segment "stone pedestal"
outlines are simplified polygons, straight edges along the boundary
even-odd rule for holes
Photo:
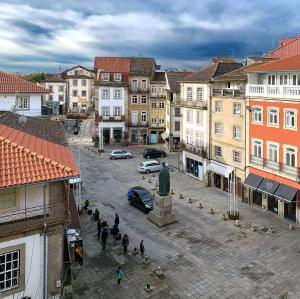
[[[150,221],[159,227],[161,227],[177,222],[175,215],[172,212],[172,195],[162,196],[155,194],[153,200],[153,211],[150,212],[147,217],[149,221]]]

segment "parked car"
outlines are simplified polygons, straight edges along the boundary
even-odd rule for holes
[[[149,149],[145,149],[142,153],[144,157],[148,159],[151,158],[162,157],[166,157],[166,153],[165,151],[154,148],[147,148]]]
[[[139,164],[138,169],[139,172],[143,173],[147,173],[159,171],[163,168],[162,163],[158,161],[154,160],[149,160],[151,161],[146,161]],[[165,163],[166,165],[167,167],[167,163]]]
[[[128,200],[131,206],[132,205],[141,210],[145,213],[149,213],[153,208],[153,198],[151,193],[146,189],[140,186],[134,186],[136,187],[129,188],[127,194]]]
[[[133,157],[133,156],[132,152],[130,152],[122,150],[112,150],[109,155],[109,158],[112,159],[122,159],[126,158],[128,159]]]

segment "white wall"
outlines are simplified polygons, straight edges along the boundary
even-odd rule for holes
[[[25,244],[25,291],[23,292],[15,293],[14,295],[3,297],[6,299],[13,299],[20,298],[26,296],[37,299],[42,298],[43,284],[43,237],[39,233],[34,235],[16,239],[9,241],[0,243],[0,249],[12,246],[18,245]]]
[[[128,95],[127,89],[120,87],[105,87],[101,86],[99,89],[99,115],[101,115],[101,110],[103,106],[109,106],[110,108],[110,113],[112,117],[113,115],[113,107],[122,107],[122,115],[125,115],[125,101],[127,101]],[[121,91],[121,99],[114,99],[114,89],[120,89]],[[109,99],[103,99],[102,97],[102,93],[103,89],[109,89]]]
[[[46,88],[50,90],[50,88],[48,87],[52,86],[53,93],[47,94],[46,93],[45,98],[47,102],[49,99],[49,95],[52,95],[52,101],[57,102],[59,102],[59,96],[62,95],[63,97],[63,101],[60,102],[61,106],[63,104],[65,104],[66,100],[66,83],[58,82],[45,82],[44,84]],[[63,91],[61,92],[59,91],[59,87],[62,86],[63,86]]]
[[[23,114],[27,116],[40,116],[41,114],[41,94],[29,94],[30,98],[30,109],[28,110],[16,110],[16,113]],[[12,111],[12,107],[17,105],[16,104],[16,94],[1,94],[0,97],[0,110],[5,111]]]

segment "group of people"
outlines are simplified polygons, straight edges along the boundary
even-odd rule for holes
[[[124,234],[122,238],[118,227],[120,222],[118,214],[116,213],[113,227],[110,230],[109,226],[105,220],[101,222],[100,218],[97,222],[97,237],[99,241],[101,236],[102,250],[105,250],[109,232],[113,235],[114,242],[115,245],[117,240],[121,240],[121,244],[123,247],[124,255],[127,255],[129,243],[129,238],[127,234]],[[139,253],[143,261],[144,258],[145,248],[143,239],[141,241],[139,246],[139,250],[135,247],[132,252],[134,256]],[[116,275],[118,285],[120,285],[120,283],[124,275],[124,274],[122,269],[120,265],[117,270]]]

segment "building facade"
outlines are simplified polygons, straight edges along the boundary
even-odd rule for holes
[[[128,138],[126,137],[127,131],[127,121],[128,109],[127,105],[128,97],[128,82],[130,67],[130,59],[122,57],[96,57],[94,64],[95,71],[97,75],[95,85],[96,94],[98,95],[97,100],[97,109],[96,113],[98,117],[96,117],[98,123],[99,139],[101,144],[118,143]]]
[[[89,111],[93,109],[94,101],[93,84],[94,86],[94,72],[82,66],[79,65],[65,71],[61,75],[61,77],[66,80],[68,89],[67,90],[67,102],[68,112],[85,112]]]
[[[150,83],[149,112],[149,143],[153,144],[160,143],[164,141],[162,135],[165,131],[166,111],[166,90],[165,92],[166,84],[166,77],[165,72],[160,71],[156,71],[154,74],[152,79]]]
[[[27,116],[41,116],[42,96],[49,93],[49,90],[43,86],[29,82],[25,80],[7,73],[1,72],[0,70],[0,111],[14,111],[20,114]]]
[[[245,181],[246,191],[246,198],[249,203],[259,206],[276,214],[280,217],[299,224],[300,217],[299,198],[299,183],[300,173],[299,171],[300,159],[298,151],[300,146],[299,132],[300,94],[300,55],[277,60],[258,66],[249,69],[247,89],[246,93],[248,100],[247,104],[249,113],[249,135],[248,146],[249,154],[248,175]]]

